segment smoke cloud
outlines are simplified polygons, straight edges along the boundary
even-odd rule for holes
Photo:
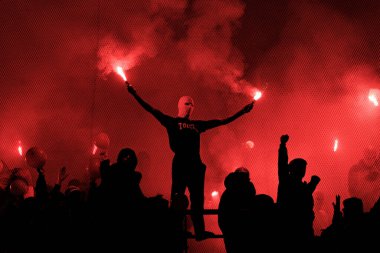
[[[1,1],[0,33],[1,67],[0,74],[1,91],[0,108],[0,158],[11,167],[27,165],[16,149],[20,140],[25,151],[34,145],[44,149],[48,156],[46,170],[48,183],[54,184],[60,167],[66,166],[71,178],[85,179],[94,137],[99,132],[107,133],[110,139],[109,158],[115,162],[119,149],[130,146],[140,155],[143,191],[148,195],[162,194],[169,197],[171,180],[171,153],[165,129],[129,95],[121,78],[113,70],[120,65],[139,94],[154,107],[170,115],[176,115],[178,97],[189,94],[195,101],[194,119],[227,118],[252,100],[252,88],[266,88],[250,113],[230,124],[203,134],[201,154],[207,167],[205,193],[207,208],[216,208],[218,203],[210,196],[213,190],[224,191],[223,178],[239,166],[247,166],[258,193],[267,193],[276,199],[277,183],[277,151],[281,134],[289,134],[289,158],[302,157],[308,161],[307,180],[315,173],[323,179],[317,189],[330,204],[338,193],[344,198],[354,193],[350,185],[350,168],[359,162],[369,147],[378,147],[380,138],[377,127],[380,118],[379,109],[368,98],[370,90],[379,90],[380,58],[380,41],[378,37],[380,6],[379,1],[306,1],[190,0],[111,1],[87,1]],[[333,151],[334,139],[340,140],[337,152]],[[371,206],[374,198],[367,198],[366,209]],[[247,140],[254,143],[253,149],[246,145]]]

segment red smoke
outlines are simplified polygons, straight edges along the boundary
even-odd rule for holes
[[[18,140],[22,140],[24,151],[33,146],[42,147],[48,155],[46,170],[48,182],[54,183],[59,169],[65,164],[71,177],[85,179],[94,136],[102,131],[110,136],[109,158],[114,161],[119,150],[126,146],[134,148],[140,160],[138,168],[142,173],[142,188],[147,195],[163,194],[167,198],[170,191],[170,171],[172,154],[169,147],[165,129],[130,97],[121,79],[113,72],[115,64],[122,66],[131,82],[142,97],[158,109],[170,115],[176,115],[178,97],[189,95],[195,99],[194,119],[224,118],[236,112],[252,99],[246,88],[269,84],[261,99],[257,101],[251,113],[227,126],[205,133],[202,138],[202,156],[207,167],[206,178],[206,199],[214,189],[222,193],[224,177],[238,166],[248,167],[258,193],[266,193],[275,198],[277,183],[276,159],[279,139],[282,134],[289,134],[289,157],[303,157],[309,162],[306,180],[313,174],[318,174],[322,180],[318,189],[324,197],[326,212],[330,211],[335,195],[340,194],[343,198],[349,195],[349,172],[351,167],[359,162],[369,147],[379,148],[379,109],[368,100],[369,89],[379,89],[379,57],[380,47],[378,36],[380,5],[378,1],[296,1],[200,0],[188,1],[182,0],[118,1],[88,1],[74,4],[70,1],[44,2],[25,1],[16,3],[7,0],[2,5],[0,49],[2,66],[0,80],[2,86],[0,107],[1,129],[0,157],[12,167],[24,163],[14,148]],[[332,143],[339,138],[339,149],[333,153]],[[247,139],[255,143],[252,149],[246,149]],[[216,203],[208,199],[208,207],[216,208]]]

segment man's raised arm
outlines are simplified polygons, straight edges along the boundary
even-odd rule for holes
[[[138,102],[145,110],[155,115],[155,111],[158,111],[155,109],[138,95],[135,89],[132,85],[127,82],[126,83],[128,91]]]
[[[133,86],[127,82],[126,81],[127,88],[129,92],[138,102],[145,110],[149,112],[163,125],[165,125],[165,123],[170,117],[166,115],[160,111],[154,108],[139,96]]]
[[[221,124],[224,125],[229,123],[235,120],[245,114],[251,111],[254,105],[254,101],[251,102],[245,106],[243,108],[233,115],[225,119],[221,120]]]
[[[235,120],[245,114],[251,111],[253,107],[254,103],[255,102],[250,102],[250,103],[243,107],[243,108],[233,115],[227,118],[223,119],[214,120],[210,120],[206,121],[205,128],[205,130],[210,129],[223,125],[225,125]]]
[[[289,173],[288,162],[288,154],[286,144],[288,141],[289,140],[289,136],[286,134],[284,135],[282,135],[280,139],[280,144],[278,152],[278,173],[279,181],[282,181],[287,178]]]

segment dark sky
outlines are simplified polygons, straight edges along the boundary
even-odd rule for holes
[[[206,207],[215,208],[218,201],[209,197],[212,190],[224,191],[223,178],[238,166],[247,166],[258,191],[276,197],[277,181],[276,158],[281,134],[290,134],[289,158],[302,157],[308,161],[307,182],[314,173],[323,179],[317,189],[325,195],[328,210],[336,194],[341,194],[343,198],[354,194],[366,199],[366,207],[372,204],[374,194],[379,195],[380,168],[373,164],[350,175],[350,168],[359,163],[371,149],[378,158],[380,109],[367,100],[370,91],[379,97],[380,51],[380,2],[376,0],[329,1],[325,0],[305,1],[172,0],[128,1],[40,1],[2,0],[0,18],[1,82],[0,105],[0,156],[11,166],[27,166],[17,153],[18,140],[22,142],[25,151],[34,145],[42,148],[48,155],[46,169],[49,182],[54,183],[59,167],[67,165],[71,178],[85,179],[94,137],[102,131],[110,137],[109,157],[114,162],[121,147],[132,147],[140,158],[138,169],[143,173],[142,186],[146,195],[162,194],[167,197],[170,191],[170,170],[172,154],[169,147],[165,129],[128,94],[122,80],[113,70],[117,64],[121,65],[139,94],[155,107],[170,115],[176,115],[178,97],[189,94],[195,101],[194,119],[210,119],[227,117],[239,110],[252,99],[248,92],[251,87],[261,88],[267,85],[262,97],[251,112],[229,125],[204,133],[202,137],[202,157],[207,166],[206,179]],[[340,140],[337,152],[333,152],[334,139]],[[245,143],[250,139],[255,146],[250,150]],[[367,172],[375,175],[368,179]]]

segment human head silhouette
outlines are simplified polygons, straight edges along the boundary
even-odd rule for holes
[[[138,160],[136,154],[134,150],[130,148],[124,148],[120,150],[120,151],[117,158],[117,163],[133,170],[137,167]]]
[[[191,115],[194,109],[194,103],[193,99],[189,96],[183,96],[179,99],[178,104],[178,117],[185,118],[189,118]]]
[[[352,220],[356,218],[361,217],[361,214],[362,216],[364,211],[363,206],[363,200],[357,197],[348,197],[350,198],[346,198],[343,202],[343,209],[342,209],[344,217],[347,219]]]
[[[305,175],[306,171],[307,161],[302,158],[295,158],[289,162],[289,171],[290,175],[297,179],[301,180]]]

